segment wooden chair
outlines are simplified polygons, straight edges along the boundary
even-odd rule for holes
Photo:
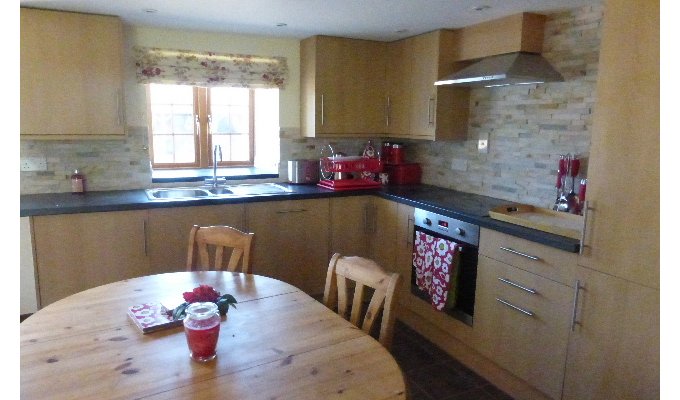
[[[370,334],[372,328],[381,310],[383,310],[380,329],[379,341],[384,347],[389,348],[392,341],[396,311],[396,290],[401,278],[399,274],[387,272],[372,260],[360,257],[348,257],[335,253],[330,261],[327,273],[323,302],[328,307],[334,310],[337,302],[337,313],[347,320],[348,305],[348,281],[352,281],[355,285],[351,308],[350,322],[359,327],[365,332]],[[359,325],[363,306],[365,287],[374,289],[373,295],[366,310],[363,322]]]
[[[201,227],[195,224],[190,231],[187,264],[187,271],[204,270],[222,270],[225,249],[231,248],[231,255],[227,267],[227,271],[236,271],[240,260],[242,260],[242,265],[241,272],[246,273],[251,273],[250,258],[250,254],[254,233],[245,233],[237,229],[227,226],[213,226]],[[214,248],[214,252],[211,256],[209,248]]]

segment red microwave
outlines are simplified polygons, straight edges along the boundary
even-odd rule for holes
[[[384,172],[388,173],[389,185],[420,184],[421,181],[422,171],[420,164],[416,163],[407,163],[403,164],[384,164]]]

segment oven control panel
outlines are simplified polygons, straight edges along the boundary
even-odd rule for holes
[[[415,209],[414,216],[414,222],[415,226],[435,232],[443,237],[455,239],[476,246],[478,245],[479,237],[479,226],[435,213],[421,209]]]

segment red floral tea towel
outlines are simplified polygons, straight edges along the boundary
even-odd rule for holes
[[[448,296],[454,296],[448,301],[450,305],[455,298],[455,295],[459,246],[454,242],[444,239],[431,236],[423,232],[416,232],[413,259],[413,264],[416,276],[416,286],[430,295],[432,305],[437,310],[442,311],[447,304]]]

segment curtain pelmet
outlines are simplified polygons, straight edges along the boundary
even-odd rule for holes
[[[137,82],[145,84],[149,83],[176,84],[213,87],[218,86],[253,88],[275,88],[284,89],[288,77],[288,69],[285,57],[270,57],[251,55],[193,51],[188,50],[166,49],[143,47],[134,47],[134,53],[136,68]]]

